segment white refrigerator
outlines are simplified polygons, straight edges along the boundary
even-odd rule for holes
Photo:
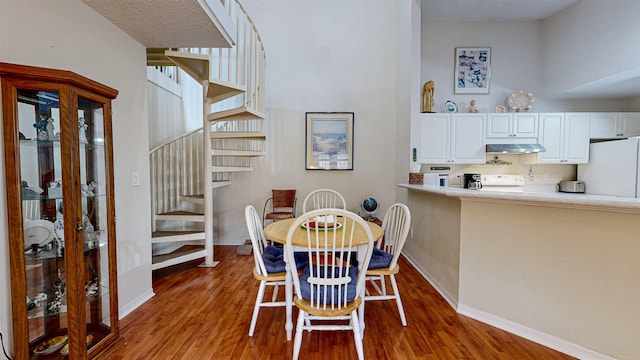
[[[640,176],[640,137],[633,137],[629,139],[608,141],[590,144],[589,163],[578,166],[578,180],[585,181],[585,194],[604,195],[635,198],[640,197],[638,181]]]

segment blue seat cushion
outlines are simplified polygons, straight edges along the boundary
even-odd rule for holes
[[[369,264],[368,269],[374,269],[387,268],[389,267],[393,257],[393,255],[382,250],[378,248],[374,247],[371,259]]]
[[[333,286],[313,285],[308,282],[312,270],[314,274],[317,274],[318,268],[314,266],[303,268],[303,270],[300,278],[300,288],[302,299],[311,300],[311,288],[314,287],[314,300],[318,298],[318,290],[320,293],[320,299],[324,299],[325,291],[329,291],[333,293],[328,295],[328,299],[334,298],[332,303],[331,300],[327,300],[327,303],[339,304],[337,303],[344,301],[344,286]],[[348,303],[356,298],[356,287],[358,272],[357,267],[351,267],[341,269],[343,273],[347,270],[351,280],[347,285],[347,292],[346,299]],[[332,266],[326,268],[330,271],[334,271],[335,277],[339,276],[340,268]],[[320,266],[320,276],[323,276],[325,270],[324,266]]]
[[[264,248],[262,256],[263,262],[268,273],[277,273],[286,271],[286,264],[283,257],[283,253],[282,249],[272,246],[268,246]]]
[[[297,269],[300,270],[304,269],[308,264],[308,254],[305,252],[294,252],[294,256],[296,264]]]
[[[268,273],[277,273],[286,271],[286,264],[284,260],[283,249],[281,248],[270,245],[264,248],[262,257],[266,269]],[[306,252],[295,252],[294,255],[296,263],[297,269],[303,269],[308,263],[308,258]]]

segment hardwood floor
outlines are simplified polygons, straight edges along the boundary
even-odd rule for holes
[[[293,341],[287,341],[284,329],[285,313],[282,307],[261,309],[254,337],[247,336],[258,284],[252,275],[253,257],[236,255],[236,246],[215,246],[216,259],[221,261],[216,268],[198,268],[200,260],[155,271],[153,284],[155,296],[121,321],[121,330],[128,343],[114,355],[113,359],[193,359],[292,359]],[[532,342],[461,315],[457,314],[431,286],[405,259],[400,260],[401,271],[397,278],[409,326],[402,327],[394,301],[368,301],[365,311],[366,329],[363,341],[366,359],[505,359],[532,360],[573,358]],[[351,331],[315,331],[304,333],[300,359],[356,359],[357,355]],[[281,288],[278,296],[284,299],[284,289]],[[294,322],[298,312],[294,306]],[[269,289],[265,297],[271,294]]]

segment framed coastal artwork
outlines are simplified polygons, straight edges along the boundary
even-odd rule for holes
[[[353,142],[354,112],[306,112],[306,170],[353,170]]]
[[[490,70],[491,48],[487,47],[457,47],[455,51],[454,89],[454,93],[459,94],[488,94],[490,85]]]

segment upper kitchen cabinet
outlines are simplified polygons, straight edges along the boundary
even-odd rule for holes
[[[590,128],[590,137],[593,139],[614,139],[625,138],[635,136],[640,136],[640,113],[635,112],[623,113],[615,113],[603,112],[601,113],[591,113]]]
[[[0,74],[2,89],[2,119],[3,125],[8,227],[14,348],[14,359],[21,360],[38,358],[55,359],[91,359],[104,357],[124,342],[119,332],[116,262],[115,219],[111,118],[111,102],[117,95],[118,91],[71,72],[4,63],[0,63]]]
[[[545,152],[538,153],[538,162],[543,163],[566,164],[578,164],[587,163],[589,159],[589,113],[542,113],[540,116],[540,133],[539,142],[545,147]]]
[[[418,126],[412,131],[418,131],[417,143],[417,161],[421,163],[434,164],[444,164],[451,163],[464,164],[485,163],[485,150],[483,138],[486,114],[438,114],[420,114],[420,120]]]
[[[491,113],[487,115],[487,120],[486,139],[503,139],[526,138],[538,138],[538,113]]]

